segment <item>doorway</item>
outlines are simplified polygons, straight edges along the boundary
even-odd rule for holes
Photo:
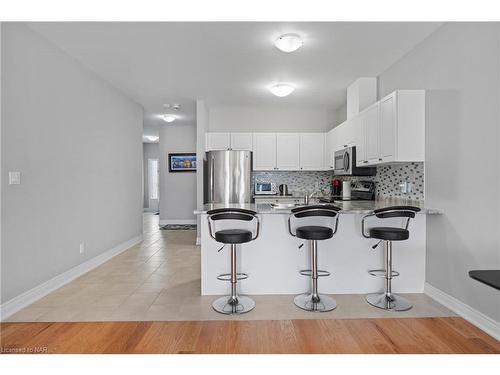
[[[159,211],[159,159],[148,158],[148,190],[149,210],[155,212]]]

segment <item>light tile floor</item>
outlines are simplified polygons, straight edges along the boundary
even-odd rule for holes
[[[456,314],[423,294],[410,294],[405,296],[414,302],[414,307],[407,312],[393,313],[374,308],[366,304],[363,295],[335,295],[338,305],[334,311],[325,313],[310,313],[296,308],[293,303],[293,296],[287,295],[270,296],[251,296],[256,302],[256,309],[246,314],[235,316],[227,316],[214,312],[210,306],[215,296],[200,296],[200,260],[199,247],[195,245],[196,231],[167,231],[158,229],[158,216],[151,214],[144,214],[144,240],[140,243],[86,274],[41,299],[10,317],[7,321],[38,321],[42,322],[63,321],[124,321],[175,320],[216,320],[225,319],[248,320],[321,319],[452,316]]]

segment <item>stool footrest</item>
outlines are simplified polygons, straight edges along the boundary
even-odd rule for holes
[[[301,270],[299,271],[300,275],[312,277],[312,270],[308,269],[304,269],[306,270]],[[330,276],[331,274],[330,272],[323,270],[318,270],[318,277],[323,277]]]
[[[368,273],[373,276],[377,277],[381,277],[385,278],[386,276],[387,271],[384,269],[378,269],[374,270],[368,270]],[[400,273],[396,271],[393,270],[392,272],[392,276],[390,277],[396,277],[400,275]]]
[[[226,274],[221,274],[217,276],[217,279],[223,281],[231,281],[231,273],[224,273]],[[248,278],[249,277],[248,274],[244,273],[236,273],[236,279],[239,280],[243,280]]]

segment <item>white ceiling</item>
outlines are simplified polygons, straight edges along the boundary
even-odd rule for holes
[[[159,126],[169,126],[158,118],[163,111],[163,103],[178,103],[182,105],[179,123],[195,123],[195,99],[204,99],[210,105],[286,105],[312,107],[322,110],[333,109],[345,104],[346,88],[355,78],[362,76],[377,76],[439,27],[441,23],[313,23],[215,22],[209,23],[189,22],[138,23],[107,22],[103,23],[28,23],[31,28],[40,33],[144,107],[145,115],[145,135],[155,135]],[[273,47],[273,41],[279,34],[295,31],[304,37],[304,47],[288,55]],[[295,82],[297,90],[287,98],[275,98],[267,90],[268,85],[279,81]]]

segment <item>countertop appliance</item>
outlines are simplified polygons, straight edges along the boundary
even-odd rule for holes
[[[276,184],[272,182],[257,182],[256,181],[254,191],[255,189],[255,195],[277,195]]]
[[[288,190],[288,186],[285,184],[280,184],[279,187],[279,194],[282,196],[286,196],[290,195]]]
[[[335,152],[334,157],[334,175],[339,176],[370,176],[376,174],[376,167],[356,167],[356,146],[351,146]]]
[[[351,194],[350,198],[346,198],[341,195],[334,195],[327,197],[320,198],[320,201],[324,203],[333,203],[336,201],[341,201],[364,200],[375,200],[375,183],[372,181],[354,181],[352,183]]]
[[[204,199],[205,203],[250,203],[253,201],[251,184],[252,164],[252,151],[241,151],[225,150],[223,151],[210,151],[206,153],[204,186]]]

